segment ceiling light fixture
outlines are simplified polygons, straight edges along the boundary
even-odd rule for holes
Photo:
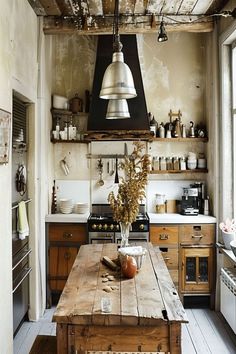
[[[114,18],[113,25],[113,49],[112,62],[107,68],[104,74],[102,85],[99,97],[103,99],[112,99],[110,100],[119,99],[128,99],[133,98],[137,96],[131,71],[127,64],[124,63],[124,56],[122,52],[122,43],[120,42],[119,29],[119,0],[115,0]]]
[[[106,119],[125,119],[130,118],[130,114],[128,108],[127,100],[125,99],[111,99],[113,100],[109,100],[108,105],[106,117]]]
[[[164,24],[163,18],[160,24],[160,28],[159,28],[157,41],[159,42],[163,42],[168,40],[168,38]]]

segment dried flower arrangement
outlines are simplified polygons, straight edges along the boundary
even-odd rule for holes
[[[150,160],[148,154],[142,154],[142,150],[144,149],[145,145],[139,142],[134,142],[134,150],[130,156],[125,156],[124,161],[121,162],[120,165],[124,172],[125,178],[120,178],[117,196],[115,196],[114,192],[110,192],[108,196],[108,200],[110,204],[113,211],[113,217],[115,221],[120,222],[126,223],[126,224],[134,222],[139,212],[139,204],[142,199],[145,198],[145,188],[147,184],[148,178],[148,174],[150,170]]]

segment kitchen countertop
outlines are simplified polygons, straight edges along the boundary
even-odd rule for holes
[[[216,218],[211,216],[207,216],[200,214],[196,216],[192,216],[188,215],[189,216],[178,214],[166,214],[148,213],[151,225],[152,224],[201,224],[216,223]]]
[[[179,214],[166,214],[148,213],[150,220],[150,224],[191,224],[216,223],[216,218],[211,216],[200,215],[194,216],[187,216]],[[52,214],[46,215],[45,220],[46,222],[65,223],[86,223],[90,213],[82,214],[65,214],[59,213],[57,214]]]
[[[46,222],[63,223],[87,223],[87,220],[90,214],[89,211],[88,213],[82,214],[75,213],[67,214],[58,213],[56,214],[50,214],[46,215],[45,220]]]

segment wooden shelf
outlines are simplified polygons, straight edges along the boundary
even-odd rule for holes
[[[209,171],[206,169],[195,169],[193,170],[154,170],[150,171],[150,174],[182,174],[180,173],[184,174],[201,173],[206,173]]]
[[[60,143],[70,143],[75,144],[75,143],[79,144],[77,143],[82,143],[86,144],[90,143],[90,140],[86,139],[80,140],[63,140],[51,139],[51,141],[53,144]]]
[[[159,142],[169,142],[173,143],[178,142],[208,142],[208,138],[207,137],[201,138],[202,137],[189,138],[191,137],[183,138],[164,138],[154,137],[150,139],[150,142],[158,141]]]
[[[71,111],[62,109],[58,109],[52,108],[51,111],[54,117],[56,115],[61,116],[59,115],[64,116],[86,116],[89,114],[85,112],[80,112],[74,113]]]

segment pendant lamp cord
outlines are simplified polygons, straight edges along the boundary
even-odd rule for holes
[[[113,29],[113,52],[121,52],[123,46],[121,42],[120,43],[119,28],[119,0],[115,0],[114,14]]]

